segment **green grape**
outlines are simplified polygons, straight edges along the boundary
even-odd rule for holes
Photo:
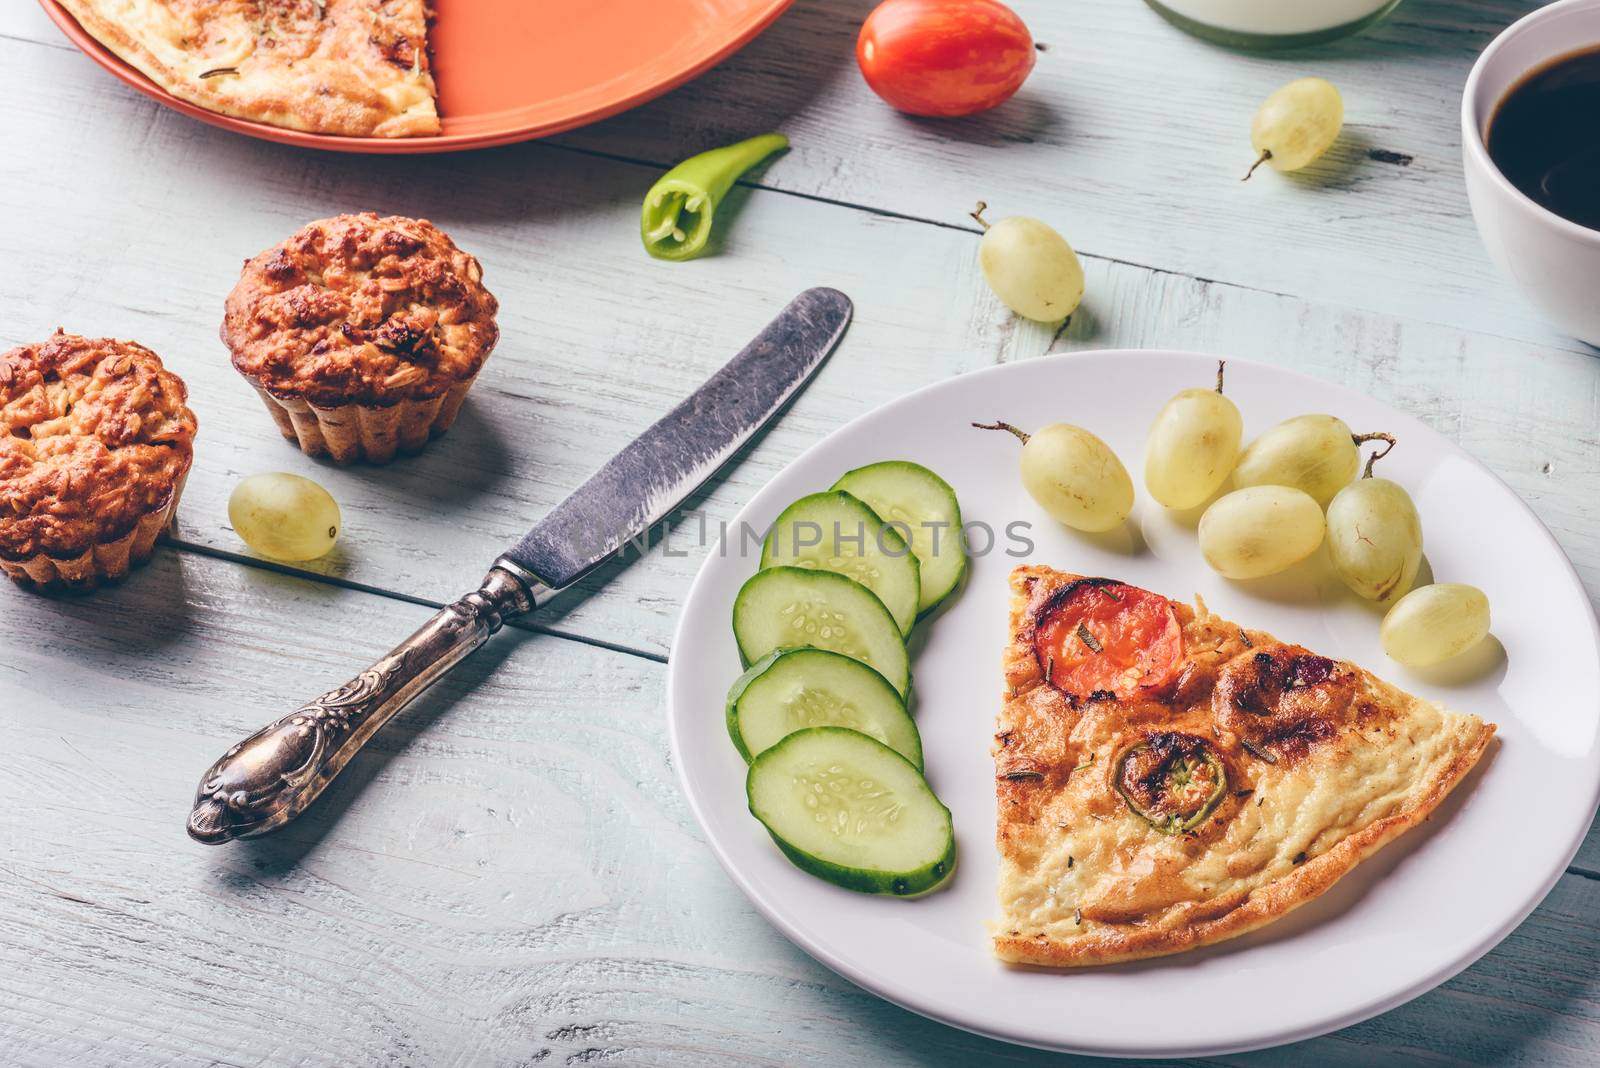
[[[1490,609],[1487,597],[1481,590],[1467,584],[1435,584],[1418,588],[1405,595],[1389,611],[1381,624],[1380,637],[1384,650],[1391,658],[1408,667],[1424,667],[1443,662],[1471,649],[1487,635],[1490,627]]]
[[[1336,417],[1327,415],[1303,415],[1286,420],[1269,429],[1244,449],[1233,472],[1233,484],[1237,487],[1272,485],[1292,487],[1306,492],[1321,505],[1326,505],[1338,491],[1351,482],[1359,469],[1360,459],[1355,437],[1346,423]]]
[[[1222,368],[1219,364],[1216,389],[1189,388],[1177,394],[1159,412],[1149,432],[1146,445],[1145,482],[1151,496],[1167,508],[1191,509],[1207,500],[1227,478],[1238,458],[1242,434],[1242,418],[1235,404],[1222,394]]]
[[[289,473],[264,473],[248,477],[241,481],[230,496],[228,507],[229,519],[234,529],[251,549],[264,556],[286,561],[304,561],[318,558],[330,551],[337,540],[341,521],[340,510],[333,497],[317,482]]]
[[[1065,525],[1088,533],[1110,530],[1123,522],[1131,512],[1135,492],[1128,472],[1114,452],[1103,441],[1089,431],[1069,424],[1052,424],[1030,435],[1006,423],[973,424],[981,428],[1007,430],[1024,443],[1020,459],[1021,480],[1028,493],[1048,514]]]
[[[1199,545],[1205,560],[1215,571],[1230,579],[1253,579],[1279,573],[1314,553],[1323,540],[1325,524],[1321,506],[1304,491],[1284,486],[1265,485],[1236,490],[1216,500],[1202,515],[1198,530]]]
[[[1405,594],[1414,582],[1422,557],[1423,537],[1420,517],[1406,489],[1388,479],[1365,477],[1345,487],[1331,500],[1326,516],[1329,553],[1335,571],[1348,587],[1366,599],[1384,603]]]
[[[1008,217],[992,225],[984,224],[982,203],[973,215],[987,227],[979,245],[979,263],[984,276],[995,295],[1015,313],[1029,319],[1051,323],[1065,318],[1077,308],[1084,293],[1085,279],[1081,263],[1070,245],[1056,230],[1034,218]]]
[[[1281,172],[1295,171],[1305,167],[1324,154],[1337,138],[1343,125],[1344,111],[1342,98],[1337,88],[1322,78],[1308,77],[1292,81],[1271,94],[1257,111],[1251,126],[1251,142],[1259,157],[1250,169],[1250,174],[1263,162]]]

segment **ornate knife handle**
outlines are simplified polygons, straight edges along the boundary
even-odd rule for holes
[[[408,703],[496,633],[506,620],[530,611],[552,592],[527,572],[502,559],[489,571],[479,589],[446,606],[389,654],[345,684],[318,697],[230,748],[204,775],[186,826],[191,837],[208,845],[264,834],[291,821],[310,805],[376,732]]]

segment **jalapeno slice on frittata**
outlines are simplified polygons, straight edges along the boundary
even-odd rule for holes
[[[1194,829],[1211,813],[1227,790],[1227,770],[1212,745],[1200,736],[1177,732],[1155,732],[1123,751],[1113,773],[1115,786],[1131,810],[1163,834],[1175,835]]]

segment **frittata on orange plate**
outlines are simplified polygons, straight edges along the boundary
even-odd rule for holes
[[[295,130],[348,136],[393,137],[437,135],[440,129],[426,45],[428,6],[426,0],[285,0],[264,4],[254,0],[59,0],[87,32],[172,95],[218,113]]]

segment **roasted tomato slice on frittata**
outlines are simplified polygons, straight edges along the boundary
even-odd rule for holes
[[[1052,594],[1037,612],[1033,643],[1040,667],[1052,687],[1080,699],[1109,694],[1121,698],[1160,687],[1175,677],[1183,658],[1182,628],[1170,602],[1157,594],[1113,580],[1092,578],[1075,581]]]

